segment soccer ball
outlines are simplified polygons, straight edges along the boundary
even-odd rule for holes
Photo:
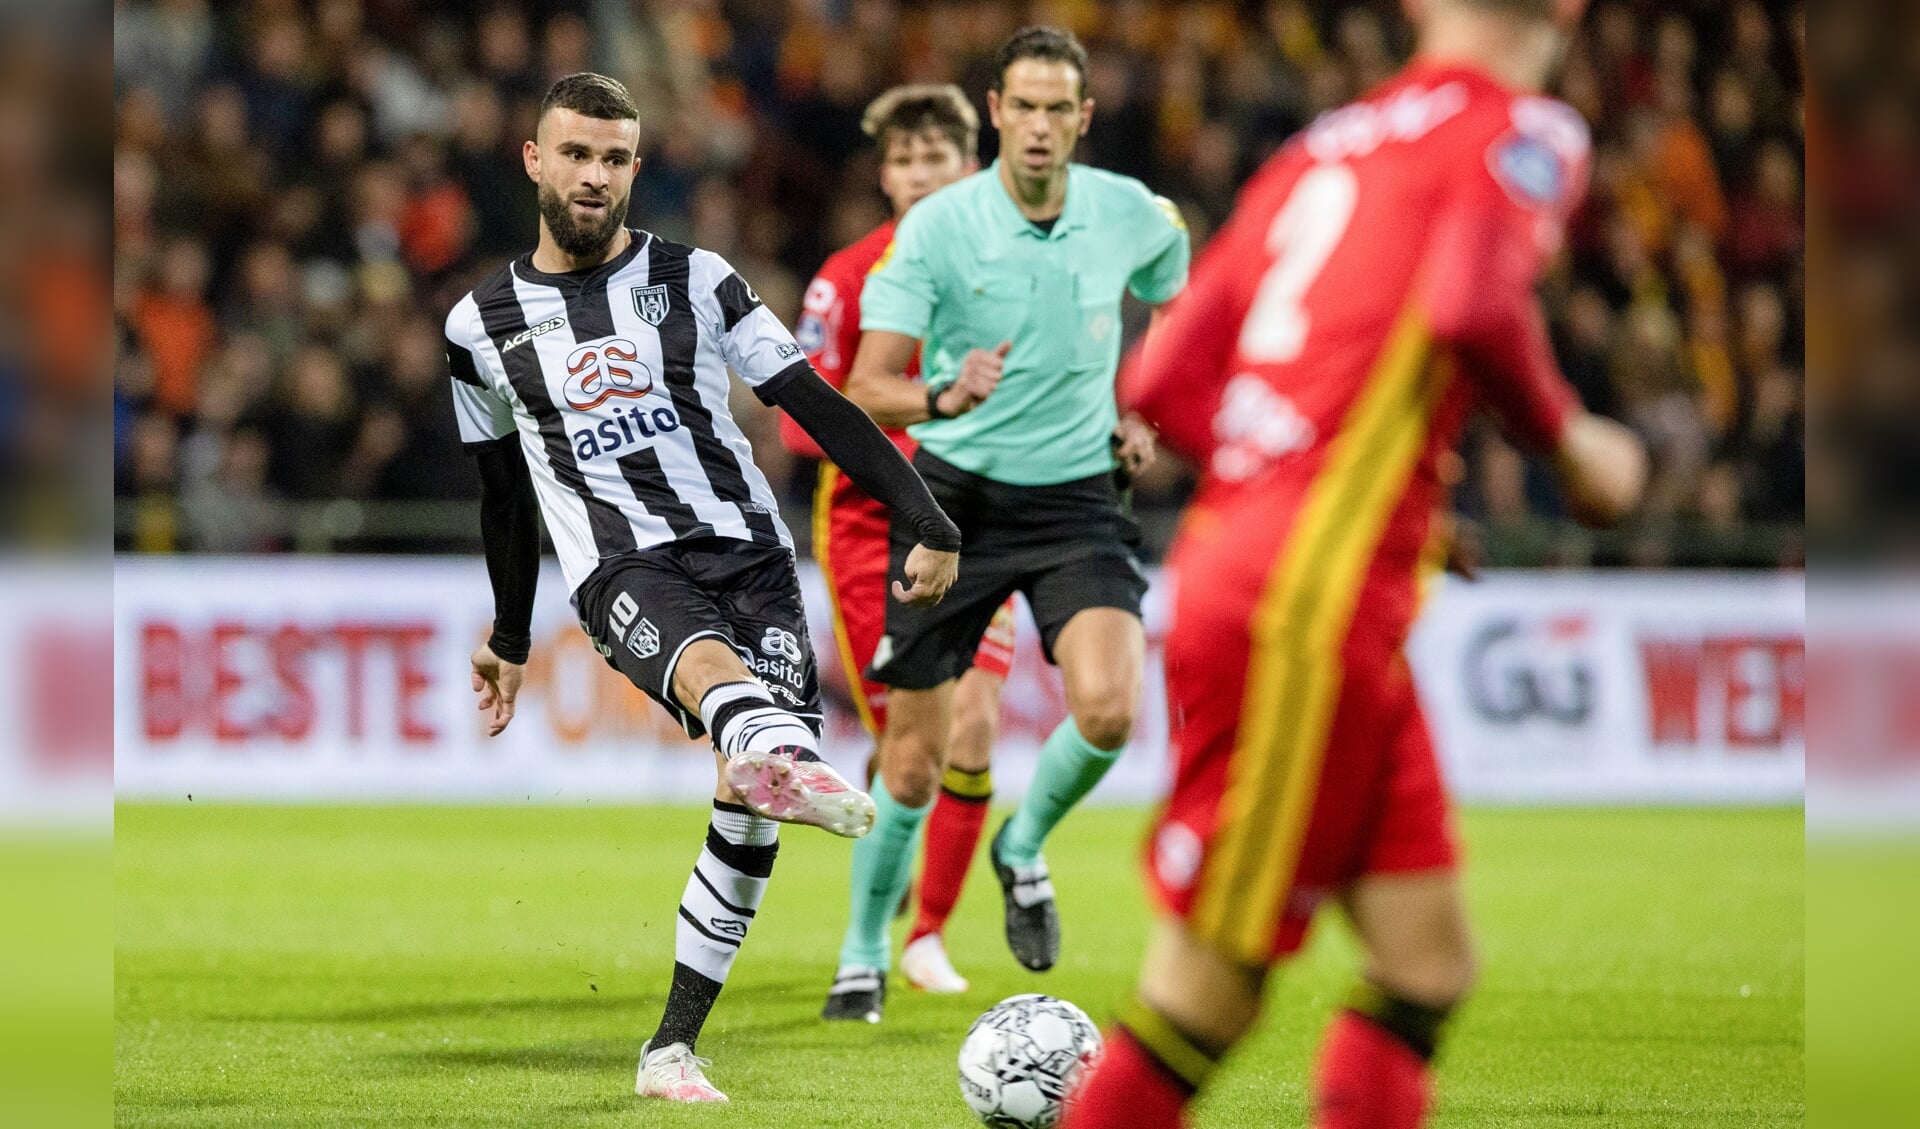
[[[1043,994],[1021,994],[1001,1001],[979,1017],[971,1026],[959,1054],[959,1085],[963,1098],[984,1124],[1001,1129],[1049,1129],[1061,1118],[1063,1100],[1101,1053],[1101,1040],[1097,1027],[1078,1006]]]

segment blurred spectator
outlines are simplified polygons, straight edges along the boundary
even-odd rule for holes
[[[127,0],[116,6],[114,180],[118,491],[141,517],[123,519],[124,544],[244,549],[290,544],[279,507],[309,499],[459,500],[474,490],[447,405],[438,324],[445,309],[486,271],[533,244],[535,195],[519,160],[541,94],[557,74],[591,67],[624,79],[642,108],[642,150],[631,223],[726,254],[779,316],[791,322],[812,269],[886,215],[860,113],[874,95],[896,81],[960,81],[983,105],[996,46],[1023,22],[1065,22],[1087,39],[1095,117],[1081,159],[1140,178],[1178,204],[1200,244],[1226,215],[1241,184],[1295,130],[1392,73],[1410,42],[1396,2],[1117,0],[1111,4],[861,0],[787,6],[605,0],[435,8],[365,1]],[[1669,533],[1691,523],[1727,541],[1751,521],[1798,523],[1804,468],[1802,128],[1792,0],[1656,6],[1648,0],[1600,0],[1571,47],[1559,90],[1593,125],[1594,181],[1548,293],[1556,354],[1585,404],[1637,427],[1656,449],[1657,478],[1633,560],[1676,560]],[[1492,436],[1476,432],[1461,481],[1462,503],[1502,536],[1557,545],[1555,501],[1541,472]],[[804,499],[812,477],[761,435],[767,413],[749,396],[737,410],[784,497]],[[1164,530],[1187,488],[1186,471],[1172,460],[1137,495],[1148,530]],[[1897,199],[1897,163],[1860,156],[1842,189],[1868,202]],[[1911,113],[1887,102],[1854,110],[1861,134],[1896,136]],[[1888,464],[1906,456],[1890,442],[1858,457]],[[174,500],[188,518],[160,520]]]
[[[205,300],[210,268],[204,247],[190,238],[177,238],[163,252],[153,282],[137,299],[131,318],[141,346],[151,363],[152,397],[156,407],[177,417],[192,411],[199,368],[218,340],[219,327]]]

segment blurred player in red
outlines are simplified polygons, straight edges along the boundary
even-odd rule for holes
[[[910,85],[887,90],[868,107],[862,125],[881,148],[881,187],[893,205],[894,217],[825,262],[807,289],[795,335],[818,372],[837,388],[844,386],[860,341],[860,294],[867,275],[890,245],[897,220],[918,200],[976,170],[978,115],[958,86]],[[974,667],[959,680],[953,708],[950,762],[929,821],[917,916],[901,958],[901,971],[914,987],[937,993],[963,993],[969,985],[952,967],[941,936],[973,860],[991,798],[990,751],[997,733],[1001,690],[1013,660],[1014,612],[1010,600],[996,615],[979,648]],[[889,555],[889,513],[829,463],[812,439],[783,414],[782,438],[793,453],[822,460],[815,498],[812,548],[830,592],[836,641],[862,723],[876,739],[886,725],[886,688],[864,677],[883,635]],[[902,428],[886,431],[909,458],[916,445]]]
[[[1589,173],[1588,130],[1571,108],[1539,95],[1585,0],[1405,0],[1420,42],[1410,67],[1359,102],[1323,116],[1253,177],[1166,318],[1123,377],[1122,398],[1205,473],[1171,556],[1178,587],[1165,657],[1177,763],[1173,790],[1147,848],[1149,885],[1161,908],[1137,991],[1066,1119],[1068,1129],[1174,1126],[1214,1065],[1255,1023],[1268,971],[1300,948],[1317,907],[1330,901],[1346,912],[1365,951],[1364,978],[1323,1039],[1312,1120],[1317,1129],[1414,1129],[1428,1108],[1428,1067],[1444,1023],[1475,975],[1449,805],[1401,646],[1417,611],[1422,575],[1444,549],[1442,462],[1472,410],[1487,408],[1515,440],[1554,459],[1571,507],[1584,521],[1615,521],[1636,505],[1645,477],[1645,452],[1622,426],[1585,413],[1554,365],[1534,290]]]

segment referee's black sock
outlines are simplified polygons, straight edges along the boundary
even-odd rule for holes
[[[651,1050],[681,1042],[693,1048],[761,902],[778,850],[777,825],[736,804],[715,801],[707,838],[681,899],[676,929],[675,970],[663,1017],[651,1041]]]

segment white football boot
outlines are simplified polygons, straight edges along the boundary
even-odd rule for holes
[[[829,765],[817,759],[798,760],[789,748],[766,751],[745,751],[726,761],[725,780],[749,809],[772,821],[812,825],[844,838],[860,838],[870,831],[877,815],[871,796],[851,786]]]
[[[726,1103],[729,1099],[709,1082],[703,1071],[712,1061],[694,1055],[685,1043],[674,1043],[654,1051],[649,1040],[643,1047],[636,1078],[635,1092],[640,1096],[685,1103]]]
[[[901,955],[900,971],[912,987],[933,994],[961,994],[968,990],[969,982],[955,970],[950,961],[940,934],[931,932],[915,940],[906,946]]]

